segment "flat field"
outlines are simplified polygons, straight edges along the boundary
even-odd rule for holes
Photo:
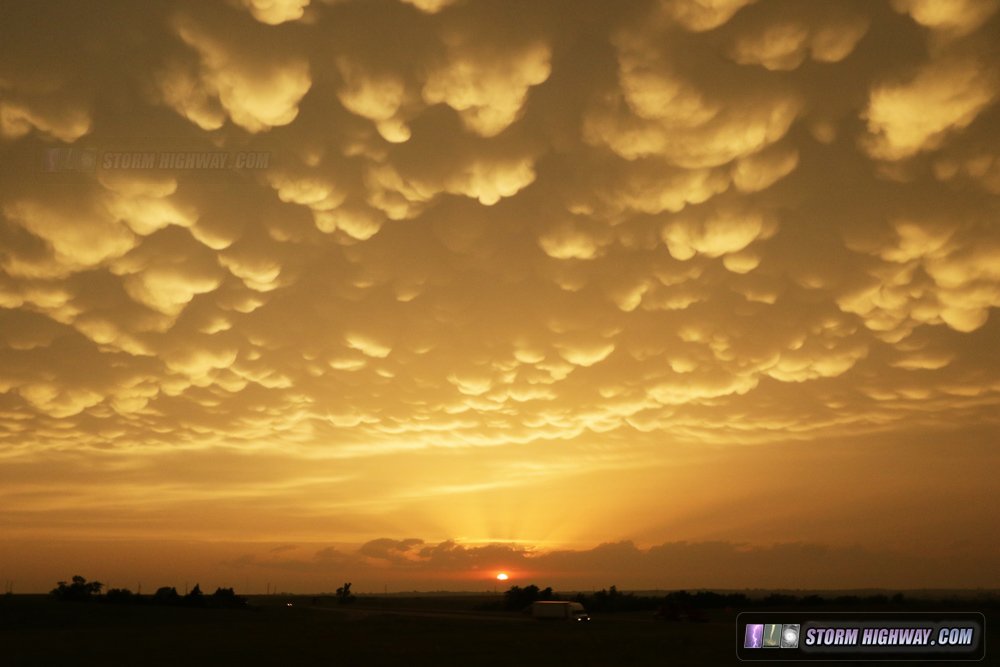
[[[92,603],[60,603],[43,596],[0,596],[0,666],[105,665],[352,665],[500,665],[520,667],[538,665],[738,665],[733,644],[735,611],[710,613],[706,623],[682,623],[653,620],[649,613],[595,615],[591,624],[535,621],[523,614],[481,610],[488,598],[467,597],[360,598],[354,605],[338,605],[330,598],[274,596],[251,599],[248,609],[209,609]],[[997,643],[997,618],[987,616],[987,664]]]

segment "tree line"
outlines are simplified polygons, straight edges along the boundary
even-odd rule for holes
[[[719,593],[711,591],[700,591],[692,593],[682,590],[662,595],[643,595],[619,591],[615,585],[592,593],[578,593],[570,595],[559,595],[550,587],[542,589],[533,584],[525,587],[513,586],[503,594],[502,608],[511,611],[521,611],[536,601],[565,600],[580,602],[588,611],[609,613],[647,611],[654,612],[663,617],[679,620],[702,620],[701,610],[771,607],[846,605],[881,606],[904,604],[904,597],[901,592],[893,595],[875,594],[867,596],[847,595],[824,597],[814,594],[800,596],[778,593],[773,593],[761,598],[752,599],[743,593]]]
[[[101,594],[104,585],[98,581],[87,581],[83,576],[75,575],[70,582],[60,581],[50,594],[53,598],[62,601],[80,602],[87,601],[97,601],[118,604],[149,604],[194,607],[246,607],[246,600],[235,593],[233,588],[217,588],[215,592],[209,595],[205,594],[197,583],[186,595],[180,595],[175,588],[166,586],[158,588],[152,595],[142,595],[125,588],[112,588]]]

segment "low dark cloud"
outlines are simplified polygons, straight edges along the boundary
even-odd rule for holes
[[[513,585],[554,585],[565,590],[570,586],[680,589],[685,588],[787,589],[830,588],[906,588],[915,580],[927,587],[952,588],[965,587],[989,577],[990,554],[965,550],[947,566],[925,555],[853,546],[837,547],[821,543],[793,542],[758,545],[722,541],[700,542],[669,542],[643,549],[629,541],[602,544],[590,549],[535,552],[516,545],[461,546],[451,542],[424,545],[423,540],[395,540],[383,538],[362,545],[357,551],[344,552],[328,548],[318,551],[310,558],[262,559],[249,555],[230,565],[311,574],[319,578],[347,577],[362,582],[360,590],[376,591],[378,582],[386,580],[405,585],[425,581],[453,580],[464,586],[490,588],[497,572],[509,572]]]

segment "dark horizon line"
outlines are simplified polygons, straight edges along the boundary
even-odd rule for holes
[[[613,585],[620,594],[666,594],[682,592],[694,593],[743,594],[753,597],[757,595],[790,594],[801,596],[816,595],[900,594],[922,596],[944,594],[971,596],[1000,597],[1000,588],[987,588],[983,587],[969,588],[924,587],[920,588],[723,588],[701,587],[665,588],[627,588]],[[452,590],[448,589],[380,591],[356,591],[357,596],[376,597],[411,595],[501,595],[510,587],[502,590],[486,588],[473,590]],[[233,588],[237,594],[249,597],[298,596],[306,597],[335,595],[334,591],[297,592],[287,591],[255,592],[241,592]],[[600,589],[594,588],[553,589],[555,593],[564,594],[593,593],[607,588]],[[48,596],[52,589],[43,591],[6,592],[0,596]],[[529,583],[524,586],[538,585]],[[103,595],[109,589],[105,587]]]

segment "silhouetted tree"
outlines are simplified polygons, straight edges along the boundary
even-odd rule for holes
[[[594,611],[599,611],[612,612],[616,611],[619,606],[621,595],[614,584],[608,589],[603,589],[595,593],[593,597],[592,607]]]
[[[103,584],[97,581],[89,582],[82,576],[77,575],[72,578],[72,583],[68,584],[64,581],[59,581],[57,587],[49,593],[57,599],[64,601],[81,601],[93,599],[94,596],[99,594]]]
[[[515,586],[504,592],[504,608],[510,610],[521,610],[539,600],[550,600],[557,599],[551,587],[541,590],[536,585],[532,584],[523,588]]]
[[[743,596],[734,598],[707,591],[698,592],[692,595],[686,591],[682,590],[667,594],[654,613],[654,617],[663,620],[685,622],[696,622],[707,621],[708,617],[701,611],[702,608],[721,607],[729,601],[739,600]],[[630,609],[651,599],[641,597],[633,599],[629,595],[619,603]]]
[[[114,588],[108,590],[105,594],[105,600],[110,603],[129,603],[137,601],[138,597],[128,589],[122,589]]]
[[[212,606],[229,607],[246,606],[246,600],[240,596],[236,595],[233,588],[223,588],[219,587],[211,596],[211,602]]]
[[[168,587],[161,587],[154,593],[153,598],[154,602],[158,604],[166,604],[170,605],[180,603],[181,598],[174,587]]]
[[[246,599],[236,595],[232,588],[217,588],[214,594],[207,596],[197,583],[194,588],[183,596],[179,595],[176,588],[167,586],[161,587],[151,596],[144,597],[129,590],[116,588],[108,590],[101,600],[113,604],[139,604],[143,603],[159,605],[176,605],[188,607],[246,607]],[[74,589],[61,581],[64,590],[69,591]],[[56,597],[63,595],[57,588],[53,593]],[[91,586],[100,587],[99,582],[92,582]],[[79,584],[85,584],[85,581],[74,581]],[[65,599],[78,599],[70,597]]]
[[[336,590],[336,596],[339,604],[344,604],[354,602],[355,596],[350,592],[351,582],[346,582],[344,585]]]
[[[205,602],[205,597],[200,588],[200,584],[196,583],[195,587],[188,593],[184,597],[184,604],[191,606],[204,606]]]

